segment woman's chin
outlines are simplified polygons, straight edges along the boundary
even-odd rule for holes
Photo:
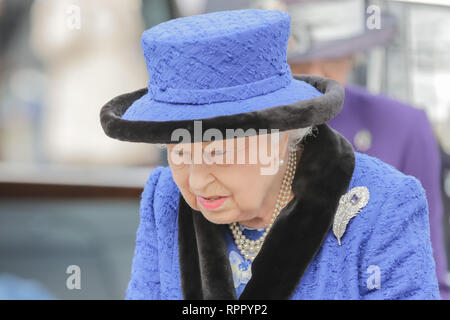
[[[209,211],[206,210],[202,208],[203,209],[199,210],[207,220],[213,223],[218,224],[228,224],[233,222],[232,215],[230,214],[230,210],[223,210],[219,212]]]
[[[237,221],[236,218],[239,214],[234,212],[233,208],[228,208],[229,205],[226,205],[222,208],[215,209],[213,210],[209,210],[201,206],[201,204],[195,201],[191,208],[197,211],[201,212],[202,215],[209,221],[216,224],[229,224],[235,221]]]

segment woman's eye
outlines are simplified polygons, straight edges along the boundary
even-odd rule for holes
[[[215,150],[213,151],[214,155],[221,155],[225,154],[225,151],[223,150]]]
[[[189,155],[189,151],[179,150],[174,150],[174,153],[179,156],[185,156]]]
[[[228,161],[227,156],[226,157],[227,152],[226,150],[216,149],[218,150],[213,150],[210,154],[210,161],[212,161],[215,165],[222,166],[227,166],[230,164],[226,162]]]
[[[184,151],[180,149],[176,150],[172,150],[169,155],[171,164],[175,166],[182,166],[190,163],[191,161],[190,157],[189,156],[189,151]]]

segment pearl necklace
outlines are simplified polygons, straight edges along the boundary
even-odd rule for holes
[[[282,184],[271,220],[271,221],[259,239],[253,240],[246,238],[241,229],[239,223],[235,222],[229,224],[234,239],[238,249],[245,259],[253,261],[260,249],[275,220],[278,216],[281,210],[287,205],[291,192],[291,185],[295,174],[296,166],[296,151],[290,151],[288,161]]]

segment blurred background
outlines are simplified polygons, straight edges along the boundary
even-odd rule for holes
[[[130,0],[0,0],[0,299],[123,299],[129,279],[139,217],[140,195],[153,167],[167,164],[165,152],[152,145],[116,141],[106,136],[101,128],[99,117],[101,107],[114,96],[146,87],[148,76],[139,38],[144,30],[169,19],[208,12],[266,6],[283,10],[296,1]],[[414,109],[423,111],[430,124],[439,157],[439,188],[443,210],[439,221],[446,258],[446,265],[450,263],[450,0],[390,0],[362,1],[358,14],[364,18],[379,9],[395,18],[395,26],[387,41],[375,47],[352,54],[352,62],[346,83],[364,88],[372,94],[385,96]],[[357,151],[369,153],[371,133],[365,131],[351,139]],[[80,289],[70,287],[67,282],[71,274],[67,268],[72,265],[80,266]],[[307,41],[311,46],[312,30],[305,27],[303,37],[297,37],[297,52]],[[323,33],[322,39],[336,36]]]

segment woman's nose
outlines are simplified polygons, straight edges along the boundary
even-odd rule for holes
[[[204,163],[200,164],[189,164],[189,183],[191,190],[195,190],[200,192],[204,190],[206,186],[214,181],[214,178],[210,171],[211,166]]]

